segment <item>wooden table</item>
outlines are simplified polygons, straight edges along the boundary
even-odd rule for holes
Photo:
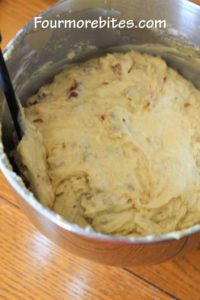
[[[41,235],[29,221],[20,209],[12,192],[2,175],[0,173],[0,300],[41,300],[46,299],[51,300],[74,300],[78,299],[85,300],[118,300],[122,299],[129,300],[151,299],[158,300],[171,299],[200,300],[200,250],[165,263],[155,266],[131,268],[123,269],[99,265],[83,259],[74,256],[61,249]],[[24,25],[30,18],[56,1],[50,0],[0,0],[0,28],[4,36],[3,47],[10,40],[18,29]]]

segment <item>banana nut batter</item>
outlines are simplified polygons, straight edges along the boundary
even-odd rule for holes
[[[31,97],[25,110],[26,122],[26,133],[18,147],[18,156],[24,176],[28,181],[32,190],[41,202],[71,222],[84,227],[90,225],[95,231],[109,234],[120,235],[143,236],[150,234],[159,234],[189,227],[200,222],[200,93],[192,84],[166,65],[161,58],[130,51],[126,53],[116,53],[93,59],[82,64],[69,66],[54,78],[53,82],[40,88],[37,94]]]

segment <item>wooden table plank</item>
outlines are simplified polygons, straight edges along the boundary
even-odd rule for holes
[[[18,30],[22,28],[24,25],[26,23],[32,18],[40,12],[47,8],[49,6],[59,1],[53,0],[0,0],[0,29],[2,33],[3,38],[2,47],[4,48],[9,41],[10,40],[11,40]]]
[[[137,275],[161,288],[165,291],[170,293],[180,299],[189,300],[200,300],[200,251],[196,251],[194,252],[177,258],[171,261],[158,265],[139,268],[129,268],[129,270],[133,272],[133,274]]]
[[[6,202],[7,200],[9,203],[14,205],[15,206],[19,206],[19,205],[11,187],[10,186],[2,173],[0,171],[0,200],[1,198],[0,202],[3,198]]]
[[[162,300],[172,299],[168,295],[137,277],[120,268],[109,267],[96,264],[74,256],[68,253],[51,242],[38,232],[30,223],[18,208],[3,203],[1,207],[0,212],[0,271],[0,299],[41,300],[46,299],[50,300],[73,299],[91,300],[120,299],[136,299],[153,300],[157,299]]]

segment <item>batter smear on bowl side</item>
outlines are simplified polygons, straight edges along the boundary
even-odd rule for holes
[[[30,188],[41,202],[71,222],[84,227],[90,225],[95,231],[115,235],[145,236],[151,234],[159,234],[189,227],[200,222],[200,92],[192,84],[168,66],[161,58],[130,51],[126,53],[116,53],[93,59],[79,65],[71,65],[55,77],[53,82],[40,88],[37,94],[28,99],[28,106],[24,108],[26,120],[26,132],[17,149],[17,153],[23,175],[29,183]]]

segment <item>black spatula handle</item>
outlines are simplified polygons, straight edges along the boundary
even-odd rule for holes
[[[11,80],[9,75],[5,61],[0,46],[0,89],[1,87],[3,91],[9,108],[14,125],[18,139],[20,140],[22,137],[22,133],[19,122],[18,118],[20,110]],[[1,42],[1,33],[0,35],[0,44]]]

